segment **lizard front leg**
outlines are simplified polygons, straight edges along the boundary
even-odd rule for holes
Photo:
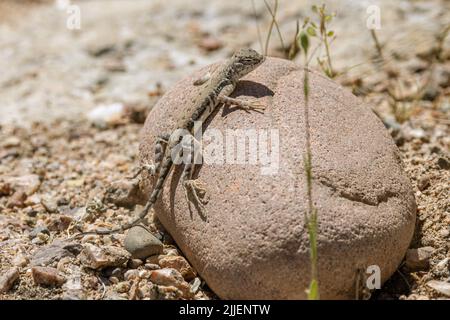
[[[252,110],[260,112],[265,109],[264,105],[256,101],[247,101],[239,99],[229,97],[229,96],[234,90],[236,85],[230,84],[223,88],[220,94],[218,95],[217,100],[220,104],[221,103],[228,105],[234,105],[248,112]]]
[[[234,105],[242,109],[247,112],[250,112],[251,110],[260,112],[265,109],[265,105],[255,101],[248,101],[237,99],[222,95],[218,95],[218,101],[221,103],[228,105]]]

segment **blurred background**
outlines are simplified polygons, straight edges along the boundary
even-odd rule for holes
[[[49,120],[64,116],[81,115],[99,104],[117,103],[151,105],[155,101],[149,101],[148,94],[171,86],[174,82],[195,69],[228,56],[238,47],[249,46],[273,56],[284,56],[283,47],[288,48],[295,36],[297,20],[302,25],[306,17],[317,20],[317,16],[311,9],[313,4],[320,5],[324,1],[279,1],[275,14],[282,40],[274,27],[267,47],[266,42],[276,2],[259,0],[232,0],[226,1],[204,0],[185,1],[181,0],[77,0],[0,0],[0,123],[18,122],[23,124],[33,120]],[[426,68],[417,57],[427,55],[437,44],[437,38],[442,35],[450,20],[449,0],[414,1],[364,0],[325,1],[328,13],[335,13],[329,28],[334,34],[330,47],[333,67],[341,76],[343,84],[355,84],[355,74],[371,82],[380,80],[380,68],[374,68],[373,59],[377,57],[376,47],[370,31],[366,26],[372,7],[377,6],[380,11],[380,28],[376,32],[386,60],[396,60],[391,69],[399,68],[401,63],[418,64],[409,68]],[[79,7],[80,26],[71,29],[66,26],[74,21],[70,5]],[[402,90],[417,90],[418,83],[412,83]],[[304,63],[299,54],[293,61]],[[316,52],[317,57],[325,55],[322,49]],[[317,66],[316,57],[311,60],[311,66]],[[420,83],[424,79],[410,79]],[[444,41],[448,45],[450,40],[446,37]]]

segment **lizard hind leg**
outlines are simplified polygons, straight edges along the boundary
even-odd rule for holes
[[[205,206],[207,202],[205,198],[206,192],[204,185],[200,181],[193,178],[194,168],[195,164],[201,163],[201,156],[202,158],[201,149],[199,146],[199,142],[192,136],[188,140],[190,147],[194,144],[194,157],[192,157],[192,149],[190,148],[184,148],[183,152],[188,151],[184,156],[184,160],[185,164],[182,176],[182,181],[186,199],[188,203],[189,209],[192,213],[192,209],[191,205],[194,204],[202,217],[206,217],[204,205]]]
[[[139,169],[133,176],[132,176],[128,178],[132,180],[138,177],[144,170],[148,172],[151,176],[154,176],[158,171],[165,153],[166,147],[168,143],[169,135],[165,134],[166,135],[159,135],[156,140],[155,150],[155,154],[154,159],[155,159],[155,163],[148,163],[141,165]]]
[[[188,203],[189,209],[192,213],[192,205],[193,203],[202,218],[206,220],[206,211],[205,206],[207,202],[203,199],[206,193],[203,183],[197,180],[183,180],[183,185],[185,192],[185,196]]]
[[[159,135],[156,141],[155,150],[155,162],[153,170],[153,172],[149,172],[153,175],[157,173],[160,168],[167,146],[167,145],[169,141],[170,135],[166,134],[162,135]]]

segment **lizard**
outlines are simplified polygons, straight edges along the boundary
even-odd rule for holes
[[[235,52],[233,56],[210,72],[192,83],[196,86],[203,86],[198,97],[194,101],[191,107],[182,114],[177,122],[176,129],[172,134],[159,135],[156,140],[154,164],[148,164],[141,167],[146,170],[152,175],[157,174],[157,180],[144,208],[133,220],[118,228],[109,230],[97,230],[76,234],[75,236],[91,234],[106,235],[127,230],[143,221],[160,196],[166,180],[175,164],[178,164],[183,156],[183,145],[199,142],[195,140],[194,124],[197,120],[203,122],[210,117],[218,106],[223,104],[234,105],[247,111],[254,110],[263,110],[264,106],[256,103],[237,99],[230,97],[240,79],[258,67],[266,58],[251,48],[244,48]],[[202,155],[194,154],[194,158],[191,151],[184,160],[184,167],[182,178],[186,197],[190,207],[189,195],[192,195],[196,203],[202,208],[204,204],[198,194],[205,191],[199,182],[192,178],[194,164],[199,162],[191,161]],[[182,132],[187,131],[192,134],[183,136]]]

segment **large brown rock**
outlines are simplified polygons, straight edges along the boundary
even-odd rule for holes
[[[279,133],[279,171],[273,175],[261,175],[261,164],[204,164],[199,171],[198,177],[206,186],[209,201],[206,207],[206,218],[194,210],[190,213],[180,181],[181,167],[171,173],[167,181],[161,198],[155,207],[155,212],[191,263],[216,294],[225,299],[303,299],[310,280],[309,242],[304,223],[306,203],[306,185],[303,161],[305,141],[304,119],[303,68],[285,60],[269,58],[261,66],[242,80],[232,95],[243,99],[255,99],[268,106],[264,114],[247,113],[240,109],[225,107],[219,110],[208,125],[206,132],[214,128],[223,132],[227,129],[276,129]],[[405,175],[399,153],[391,138],[371,109],[349,92],[330,80],[312,71],[310,77],[310,119],[313,161],[313,196],[319,219],[318,254],[320,297],[325,299],[354,298],[357,269],[375,265],[380,266],[382,283],[394,272],[404,256],[412,237],[415,223],[415,201],[410,183]],[[193,79],[204,73],[204,69],[178,83],[161,98],[146,120],[140,150],[141,161],[146,162],[153,159],[156,135],[173,131],[176,120],[202,88],[192,86]],[[148,192],[155,181],[148,178],[144,188]]]

